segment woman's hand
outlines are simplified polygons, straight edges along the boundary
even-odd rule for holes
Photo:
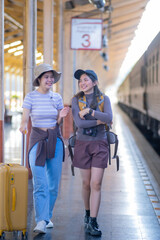
[[[27,129],[28,122],[30,113],[30,110],[25,108],[24,107],[23,112],[21,124],[19,129],[21,133],[26,134],[27,134],[28,130]]]
[[[68,115],[69,111],[70,108],[68,107],[64,107],[61,111],[60,109],[59,117],[62,118],[66,117]]]
[[[104,125],[107,123],[100,121],[102,120],[97,120],[97,125],[105,124]]]
[[[28,133],[27,126],[27,125],[22,123],[19,129],[20,132],[24,134],[27,134]]]
[[[84,116],[89,113],[90,109],[91,108],[86,108],[84,109],[80,111],[79,110],[79,115],[81,119],[85,119]]]
[[[67,116],[69,112],[70,108],[69,107],[65,107],[59,111],[59,113],[57,123],[60,124],[63,118]]]

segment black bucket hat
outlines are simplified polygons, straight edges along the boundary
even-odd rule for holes
[[[88,75],[94,83],[94,81],[98,81],[98,78],[96,73],[92,70],[85,70],[80,69],[76,70],[76,72],[74,73],[74,77],[78,80],[80,80],[81,75],[84,74]]]

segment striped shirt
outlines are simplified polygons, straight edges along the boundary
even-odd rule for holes
[[[23,106],[21,107],[25,108],[30,109],[30,113],[32,124],[33,127],[37,127],[48,128],[56,126],[58,114],[58,110],[62,109],[63,107],[63,103],[62,98],[60,95],[60,94],[50,91],[46,94],[43,94],[39,92],[36,90],[34,90],[26,95],[24,99]]]

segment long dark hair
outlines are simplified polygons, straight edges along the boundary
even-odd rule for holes
[[[99,89],[97,85],[95,85],[94,88],[93,95],[93,99],[90,105],[90,108],[94,109],[95,111],[98,105],[97,97],[99,97],[103,95],[103,94]],[[78,92],[75,96],[76,97],[78,98],[78,99],[83,97],[85,95],[83,91]]]

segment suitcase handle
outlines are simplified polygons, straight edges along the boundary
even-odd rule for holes
[[[15,211],[16,205],[16,190],[13,186],[12,191],[12,211]]]
[[[23,164],[26,168],[26,159],[27,145],[27,131],[25,131],[25,134],[22,134],[22,145],[21,160],[21,164],[23,167]]]

